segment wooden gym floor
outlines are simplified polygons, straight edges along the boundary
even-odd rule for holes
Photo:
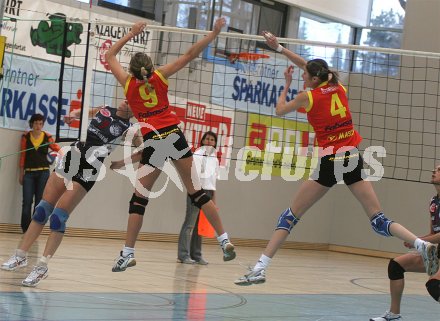
[[[388,260],[357,255],[325,251],[281,250],[267,272],[267,283],[245,287],[237,287],[233,281],[245,273],[247,265],[254,264],[261,253],[262,248],[237,247],[237,260],[223,263],[219,246],[205,245],[203,249],[204,257],[210,264],[206,266],[176,264],[177,244],[168,242],[138,242],[136,249],[137,266],[120,273],[110,272],[113,262],[123,245],[123,240],[95,239],[66,236],[55,257],[49,262],[49,276],[35,288],[21,287],[21,281],[30,271],[44,248],[46,236],[41,236],[30,252],[29,266],[14,272],[0,270],[0,321],[117,321],[147,320],[162,321],[166,320],[215,321],[366,321],[383,313],[389,306],[387,268]],[[426,275],[410,273],[406,275],[406,287],[401,310],[405,321],[439,321],[440,305],[435,303],[425,290]],[[10,256],[20,241],[21,234],[0,233],[0,258],[2,262]]]

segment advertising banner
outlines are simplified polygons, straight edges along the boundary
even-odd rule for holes
[[[220,166],[226,166],[228,164],[232,150],[232,144],[234,117],[234,112],[231,110],[226,110],[219,106],[206,103],[202,103],[190,101],[184,98],[170,96],[170,104],[179,117],[181,121],[180,127],[184,133],[190,146],[193,146],[193,150],[200,147],[200,142],[203,135],[206,131],[211,131],[218,135],[217,149],[220,162]]]
[[[105,25],[97,23],[94,27],[95,40],[94,44],[99,55],[94,58],[94,69],[104,71],[109,69],[104,58],[105,52],[112,44],[130,31],[130,27],[117,26],[127,21],[117,19],[76,8],[42,0],[10,1],[5,11],[1,29],[1,34],[7,37],[6,50],[8,52],[51,61],[60,62],[63,51],[64,29],[65,21],[67,21],[65,64],[83,66],[86,53],[87,33],[88,25],[80,22],[71,22],[71,20],[98,21],[105,21]],[[129,41],[130,50],[121,52],[120,59],[121,63],[128,63],[132,51],[151,52],[151,31],[147,30]]]
[[[32,114],[39,113],[46,117],[44,129],[52,134],[56,133],[56,121],[57,117],[60,64],[16,55],[11,59],[10,55],[6,53],[5,58],[3,84],[0,88],[0,127],[22,130],[28,129],[28,121]],[[61,116],[68,114],[73,109],[80,105],[83,73],[83,68],[67,68],[65,72],[65,78],[69,81],[64,81],[63,86],[66,90],[63,91]],[[92,92],[102,93],[111,91],[116,84],[115,78],[110,74],[94,71],[92,85]],[[91,101],[91,106],[98,106],[106,104],[112,105],[112,98],[101,95],[93,95]],[[70,127],[64,124],[61,118],[62,137],[76,137],[78,133],[70,132]],[[9,65],[12,60],[13,64]]]
[[[315,135],[312,128],[308,123],[255,114],[249,114],[246,135],[246,146],[241,149],[241,159],[244,166],[244,172],[247,173],[253,172],[268,176],[281,176],[286,179],[291,180],[299,180],[308,177],[311,168],[315,166],[312,161],[312,157],[314,153],[315,139]]]
[[[285,83],[284,72],[288,65],[287,60],[277,59],[272,56],[269,58],[246,63],[241,62],[221,64],[216,63],[214,69],[212,89],[213,96],[211,101],[218,105],[247,112],[266,115],[275,116],[275,109],[279,95],[283,91]],[[305,87],[301,77],[302,71],[297,68],[294,71],[292,85],[288,90],[287,101],[292,100]],[[300,122],[307,122],[306,114],[299,112],[292,112],[282,118],[294,119]]]

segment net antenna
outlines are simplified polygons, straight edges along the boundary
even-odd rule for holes
[[[3,63],[5,50],[6,42],[6,37],[4,36],[0,36],[0,81],[3,77]]]
[[[81,110],[81,124],[79,136],[81,142],[85,142],[87,135],[88,120],[89,116],[90,104],[90,100],[92,88],[93,64],[93,60],[96,55],[97,50],[95,45],[95,33],[94,31],[96,26],[94,22],[90,22],[88,25],[88,32],[86,52],[86,56],[84,70],[84,79],[82,91],[83,95]]]
[[[86,141],[89,115],[90,107],[90,98],[92,85],[93,67],[93,60],[95,56],[96,52],[95,39],[95,31],[96,23],[92,21],[91,17],[92,9],[92,0],[90,0],[88,14],[89,12],[89,22],[88,22],[86,50],[84,70],[84,80],[82,90],[81,111],[80,116],[80,120],[79,139],[82,143]]]

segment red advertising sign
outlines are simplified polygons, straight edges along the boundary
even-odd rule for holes
[[[200,147],[201,138],[206,131],[211,131],[218,135],[217,145],[218,155],[220,162],[220,166],[225,166],[227,163],[227,156],[232,148],[233,124],[233,111],[229,110],[221,110],[220,107],[214,108],[209,104],[203,104],[187,101],[186,102],[186,108],[181,107],[171,104],[171,106],[175,112],[179,117],[181,121],[180,127],[184,133],[190,146],[192,146],[193,150]],[[178,105],[183,106],[180,102]]]

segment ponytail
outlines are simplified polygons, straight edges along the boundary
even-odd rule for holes
[[[339,81],[339,73],[336,71],[329,70],[328,83],[334,85],[338,85]]]
[[[152,74],[152,64],[149,68],[141,67],[140,73],[149,91],[151,91],[155,88],[154,87],[150,82],[149,79],[151,78]]]

